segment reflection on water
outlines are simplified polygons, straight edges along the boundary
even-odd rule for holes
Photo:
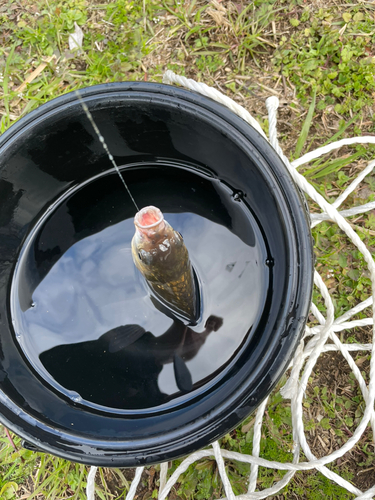
[[[222,324],[222,319],[211,316],[207,321],[205,330],[200,333],[195,332],[179,321],[174,321],[172,325],[163,335],[156,337],[138,325],[120,326],[104,334],[96,340],[57,346],[40,354],[40,359],[45,367],[62,386],[75,391],[84,399],[93,400],[98,404],[109,407],[143,408],[148,406],[152,400],[153,405],[163,404],[169,398],[158,385],[158,377],[165,364],[173,364],[174,380],[180,392],[190,392],[193,388],[193,377],[186,363],[195,357],[211,332],[219,329]]]
[[[23,311],[17,298],[23,295],[17,287],[20,280],[16,278],[12,298],[12,310],[18,340],[28,359],[47,381],[71,397],[79,397],[96,404],[118,408],[140,408],[151,407],[181,396],[215,377],[230,360],[241,345],[253,325],[259,320],[266,297],[268,282],[268,269],[265,264],[266,254],[259,230],[249,214],[256,242],[251,247],[226,227],[196,213],[164,213],[166,221],[182,234],[201,285],[203,297],[203,319],[195,328],[187,328],[178,321],[174,321],[155,308],[149,297],[147,289],[132,260],[130,244],[134,233],[133,218],[128,218],[88,235],[73,244],[63,253],[55,244],[44,245],[43,233],[53,221],[53,216],[39,232],[38,237],[33,239],[21,259],[30,263],[38,254],[39,264],[53,252],[54,263],[39,282],[28,288],[34,292],[27,300],[30,306]],[[69,218],[68,204],[62,203],[55,212],[64,212],[64,219]],[[74,225],[65,224],[65,230],[74,231]],[[54,225],[54,231],[59,232],[59,227]]]

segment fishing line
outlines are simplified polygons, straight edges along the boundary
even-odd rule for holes
[[[75,90],[75,93],[83,109],[104,149],[107,154],[109,159],[112,163],[124,186],[130,197],[138,212],[140,211],[125,181],[112,155],[109,150],[109,149],[94,120],[91,113],[82,98],[78,90]]]

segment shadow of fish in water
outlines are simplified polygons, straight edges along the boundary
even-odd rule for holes
[[[173,363],[173,372],[178,389],[185,393],[194,389],[193,377],[187,365],[198,353],[211,333],[219,330],[223,324],[223,319],[212,315],[207,319],[203,332],[197,332],[185,325],[181,321],[175,320],[165,333],[156,337],[137,324],[122,325],[112,329],[94,340],[56,346],[41,353],[40,359],[45,368],[59,384],[65,388],[79,393],[82,398],[104,406],[118,408],[143,408],[160,405],[169,400],[169,395],[164,393],[157,382],[164,365]]]
[[[155,341],[160,349],[154,347],[152,350],[158,363],[165,364],[169,362],[173,362],[173,366],[176,384],[181,392],[190,392],[193,388],[193,381],[192,376],[186,364],[186,361],[192,359],[198,352],[211,332],[215,332],[220,329],[223,324],[223,318],[211,315],[206,322],[204,331],[200,333],[195,332],[188,327],[184,325],[179,321],[175,321],[165,333]],[[102,341],[108,342],[108,353],[114,353],[119,352],[127,348],[138,341],[143,335],[147,333],[141,326],[132,324],[118,327],[113,329],[100,337]]]
[[[139,211],[134,218],[135,232],[132,242],[132,254],[135,265],[144,277],[151,291],[151,297],[155,305],[163,312],[191,325],[196,325],[200,315],[200,296],[198,283],[190,261],[189,255],[181,234],[174,230],[165,219],[161,211],[157,207],[149,206]],[[157,306],[154,301],[159,302]]]

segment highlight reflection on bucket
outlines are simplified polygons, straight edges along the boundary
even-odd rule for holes
[[[80,92],[139,207],[159,207],[162,217],[151,210],[138,220],[138,232],[149,245],[148,227],[166,220],[183,251],[162,273],[173,272],[166,282],[174,294],[161,293],[156,285],[161,283],[150,265],[149,249],[134,240],[132,255],[135,210],[79,103],[71,93],[56,99],[23,118],[0,138],[0,187],[1,197],[0,244],[0,341],[0,419],[8,427],[39,448],[71,460],[98,465],[129,466],[170,460],[207,445],[240,423],[268,395],[287,366],[303,329],[310,300],[313,264],[309,226],[302,201],[279,157],[259,134],[223,106],[186,91],[148,83],[125,83],[96,86]],[[168,249],[164,237],[155,243]],[[158,246],[159,259],[165,251]],[[183,273],[177,266],[184,261]]]

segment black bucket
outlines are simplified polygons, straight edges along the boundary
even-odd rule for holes
[[[312,288],[313,256],[308,217],[303,200],[280,158],[260,134],[222,105],[189,91],[152,83],[116,83],[92,87],[80,91],[138,206],[154,205],[160,208],[174,229],[182,233],[202,291],[202,313],[198,325],[191,329],[161,313],[152,304],[140,276],[131,259],[130,243],[134,230],[133,220],[136,210],[75,94],[71,93],[55,99],[18,121],[0,139],[0,421],[26,441],[26,446],[82,463],[105,466],[134,466],[171,460],[201,448],[227,433],[253,412],[274,387],[286,369],[300,339],[308,312]]]

